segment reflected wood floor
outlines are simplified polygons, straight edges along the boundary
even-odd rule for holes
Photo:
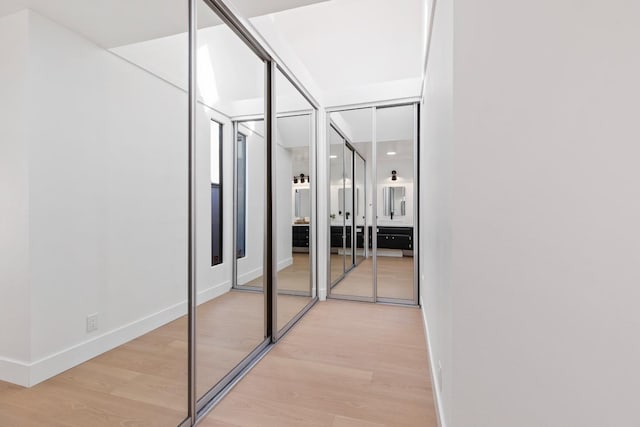
[[[377,295],[381,298],[388,298],[412,300],[414,296],[414,272],[413,257],[392,257],[378,256],[378,286]],[[364,260],[353,269],[337,284],[332,288],[331,293],[336,295],[373,297],[373,257]],[[333,253],[331,257],[332,278],[339,277],[339,273],[334,268],[342,268],[342,256]]]
[[[91,427],[124,426],[137,427],[150,426],[175,427],[186,417],[187,375],[187,318],[184,316],[153,331],[92,359],[31,388],[26,388],[0,382],[0,427]],[[232,291],[198,307],[198,394],[203,394],[220,379],[263,340],[264,333],[263,324],[263,294],[257,293]],[[309,297],[278,295],[278,324],[283,325],[309,302]]]
[[[355,426],[372,427],[436,427],[436,418],[421,313],[417,308],[379,305],[364,303],[331,300],[316,305],[298,324],[230,393],[201,423],[200,427],[302,427],[306,426],[347,427]]]
[[[292,256],[293,261],[291,265],[283,269],[278,272],[278,293],[290,291],[311,296],[310,255],[307,253],[293,253]],[[245,287],[259,289],[263,289],[263,276],[259,277],[239,286],[239,288]]]

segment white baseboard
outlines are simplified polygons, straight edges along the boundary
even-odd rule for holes
[[[187,303],[184,301],[102,334],[98,336],[36,361],[30,364],[29,386],[33,386],[54,376],[123,344],[187,314]]]
[[[84,362],[130,341],[187,314],[187,302],[183,301],[157,312],[102,334],[31,363],[27,363],[4,358],[0,358],[0,380],[26,387],[30,387],[48,379]],[[229,280],[198,292],[198,305],[207,302],[229,291],[231,285]]]
[[[259,267],[255,269],[241,274],[239,273],[238,272],[237,280],[239,285],[243,285],[246,284],[259,277],[262,276],[262,267]]]
[[[255,269],[238,275],[238,285],[244,285],[261,276],[262,276],[263,272],[262,266]],[[292,265],[293,263],[293,258],[291,257],[278,262],[277,270],[279,271]]]
[[[397,257],[401,258],[405,255],[402,249],[377,249],[377,256],[390,257]]]
[[[436,362],[433,356],[427,317],[424,303],[422,297],[420,297],[420,305],[423,318],[424,328],[431,374],[432,388],[434,395],[434,400],[437,418],[439,427],[446,427],[446,423],[442,403],[442,396],[440,391],[440,387],[438,383],[438,376],[436,368]]]
[[[2,357],[0,360],[0,381],[8,382],[22,386],[27,387],[29,383],[29,372],[30,368],[28,364],[23,362]]]
[[[278,271],[282,270],[292,265],[293,263],[293,258],[291,257],[289,258],[288,258],[278,262],[278,266],[277,267]]]
[[[213,286],[204,290],[198,292],[197,299],[197,304],[199,305],[205,303],[222,295],[227,292],[231,289],[231,282],[232,281],[228,280]]]

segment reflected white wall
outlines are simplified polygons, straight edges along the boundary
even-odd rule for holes
[[[186,313],[186,158],[187,94],[97,46],[88,40],[33,12],[26,12],[28,16],[28,64],[26,101],[29,120],[23,123],[27,132],[28,191],[29,263],[28,301],[31,320],[15,331],[29,340],[31,348],[12,368],[30,365],[27,374],[19,382],[25,385],[33,384],[151,330]],[[99,313],[98,332],[86,333],[86,316]]]

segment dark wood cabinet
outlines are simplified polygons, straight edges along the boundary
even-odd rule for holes
[[[292,225],[292,242],[293,252],[308,252],[309,250],[310,237],[309,236],[309,225]]]
[[[331,237],[330,235],[331,243],[331,248],[343,248],[343,232],[345,229],[343,226],[331,226]],[[351,247],[351,227],[346,227],[346,247]]]
[[[377,227],[377,245],[378,249],[399,249],[409,251],[413,251],[413,227],[385,227]],[[372,227],[369,227],[369,248],[372,248]]]
[[[377,247],[380,249],[397,249],[405,251],[413,251],[413,227],[405,227],[388,226],[384,227],[378,227],[377,240]],[[331,248],[343,248],[343,232],[344,228],[341,226],[331,226]],[[346,247],[351,248],[351,227],[346,227]],[[357,246],[360,248],[364,247],[364,234],[360,232],[357,236]],[[372,249],[372,227],[368,226],[369,244],[369,248]]]

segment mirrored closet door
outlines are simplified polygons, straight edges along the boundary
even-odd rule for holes
[[[414,222],[417,196],[416,162],[417,154],[417,106],[413,104],[333,111],[329,115],[328,131],[330,138],[330,232],[331,239],[330,262],[330,297],[357,300],[415,305],[418,301],[417,288],[417,266],[414,262],[417,228]]]
[[[367,157],[371,151],[372,137],[371,127],[372,109],[361,109],[341,112],[334,112],[329,115],[330,171],[330,228],[329,232],[331,241],[330,258],[331,287],[328,294],[332,296],[372,302],[374,298],[373,275],[373,265],[368,248],[370,216],[369,202],[371,189],[366,185],[370,182]]]
[[[273,190],[275,211],[274,229],[275,253],[273,285],[277,289],[274,307],[276,330],[273,335],[275,339],[286,331],[315,300],[316,287],[314,263],[315,257],[315,135],[315,109],[280,71],[276,69],[275,79],[276,97],[276,118],[274,130],[274,144],[270,153],[274,167],[277,171]],[[264,157],[258,156],[256,150],[265,148],[266,129],[263,120],[243,119],[235,121],[236,133],[236,197],[237,203],[235,237],[236,267],[234,277],[234,290],[264,294],[266,280],[258,264],[262,262],[264,241],[260,240],[265,218],[258,215],[264,201]],[[260,250],[255,245],[261,241]]]
[[[376,108],[376,179],[377,189],[376,266],[377,300],[385,302],[408,302],[417,303],[417,290],[415,277],[414,254],[415,245],[414,212],[417,186],[415,176],[415,105],[405,105],[404,106]]]
[[[248,364],[252,357],[269,344],[265,325],[264,264],[265,216],[268,208],[265,202],[267,171],[265,167],[268,154],[264,137],[265,103],[265,62],[229,27],[220,23],[216,14],[204,0],[198,0],[198,9],[196,91],[197,89],[196,128],[197,169],[204,177],[210,177],[211,193],[204,186],[196,187],[198,200],[196,217],[211,218],[206,228],[198,228],[198,256],[196,324],[196,392],[200,407],[224,388],[234,376]],[[259,290],[255,292],[240,292],[230,288],[234,269],[244,283]],[[234,215],[235,211],[243,218],[239,232],[234,233]],[[231,119],[236,115],[251,116],[253,121],[237,122]],[[240,175],[234,169],[244,172]]]
[[[316,176],[315,163],[315,126],[316,116],[312,106],[278,68],[276,72],[276,123],[275,166],[277,170],[276,186],[277,258],[277,275],[275,283],[277,288],[276,309],[277,337],[282,336],[291,325],[309,306],[316,296],[316,284],[314,262],[316,256],[315,243]]]

